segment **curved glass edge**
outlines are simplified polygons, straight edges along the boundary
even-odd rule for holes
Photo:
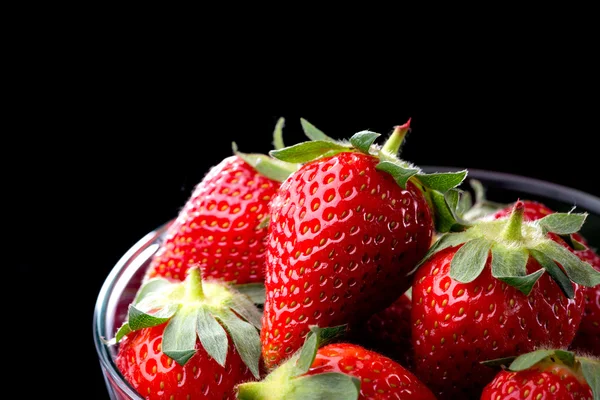
[[[107,304],[112,298],[111,294],[118,283],[123,278],[122,274],[135,258],[141,255],[150,246],[158,241],[171,221],[170,221],[146,235],[136,243],[119,259],[106,278],[99,292],[94,310],[93,323],[94,342],[107,386],[107,390],[113,399],[124,399],[125,397],[115,395],[114,391],[118,390],[121,395],[126,395],[128,399],[139,400],[144,400],[121,376],[106,346],[102,340],[102,332],[106,324],[106,311],[111,308]],[[555,199],[563,202],[575,204],[592,212],[600,215],[600,198],[576,189],[534,178],[502,172],[474,169],[469,169],[467,179],[473,178],[492,183],[497,188],[505,188],[531,194]],[[429,173],[440,172],[450,172],[464,170],[464,168],[435,166],[423,166],[422,170]]]
[[[107,310],[111,309],[107,304],[112,298],[111,294],[118,283],[122,281],[123,274],[132,261],[146,250],[150,246],[158,241],[166,228],[168,223],[147,234],[137,242],[119,259],[106,278],[99,292],[94,310],[93,319],[93,332],[95,345],[101,367],[105,375],[104,377],[108,391],[112,398],[123,398],[122,396],[115,397],[114,390],[116,389],[123,395],[127,395],[129,399],[142,400],[135,390],[122,377],[118,371],[110,354],[107,346],[103,341],[103,337],[107,320],[106,315]],[[118,388],[114,388],[113,383],[117,384]],[[136,271],[129,271],[133,274]]]

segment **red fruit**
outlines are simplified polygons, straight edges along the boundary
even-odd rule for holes
[[[411,337],[411,333],[412,327],[411,322],[412,300],[408,292],[402,295],[388,307],[372,316],[362,325],[352,333],[352,341],[364,347],[378,352],[398,362],[407,369],[412,369],[413,365],[413,353]]]
[[[330,141],[309,142],[271,154],[286,161],[300,162],[305,151],[309,160],[284,182],[271,204],[265,280],[266,296],[261,335],[264,359],[268,368],[272,368],[299,349],[311,325],[328,326],[357,323],[388,306],[411,285],[408,274],[429,248],[434,227],[427,199],[420,189],[427,177],[422,174],[416,175],[402,187],[398,182],[402,177],[397,169],[406,172],[406,165],[397,160],[390,149],[399,144],[409,128],[407,124],[397,128],[384,147],[379,150],[364,141],[365,132],[357,133],[346,146]],[[464,173],[450,175],[459,184],[464,178]],[[321,158],[310,159],[319,151],[325,155]]]
[[[376,400],[391,399],[410,399],[435,400],[433,393],[406,368],[389,358],[374,351],[368,350],[359,345],[349,343],[328,344],[318,350],[316,357],[308,373],[310,375],[332,372],[344,373],[358,378],[361,382],[359,399],[372,399]]]
[[[583,223],[584,216],[577,214],[554,214],[536,224],[523,222],[524,203],[518,201],[510,218],[478,222],[464,232],[448,234],[440,237],[416,273],[412,289],[413,300],[412,331],[417,376],[441,398],[476,396],[484,385],[492,379],[494,371],[478,363],[485,360],[517,355],[547,346],[563,348],[570,344],[580,323],[583,310],[583,290],[580,284],[592,285],[600,281],[600,274],[574,256],[564,241],[551,239],[545,232],[562,232],[564,227]]]
[[[236,384],[259,378],[260,340],[258,332],[261,314],[249,298],[220,282],[214,281],[202,282],[199,267],[191,267],[184,282],[170,281],[160,278],[150,279],[141,287],[135,300],[130,306],[127,320],[119,330],[111,343],[119,345],[115,362],[124,379],[144,398],[153,400],[178,398],[235,399],[233,389]]]
[[[571,346],[572,349],[582,352],[588,352],[600,357],[600,286],[584,288],[585,309],[583,317],[575,338]],[[591,248],[590,248],[586,239],[578,233],[573,233],[572,238],[585,246],[586,250],[574,250],[574,253],[582,260],[593,266],[596,270],[600,271],[600,256]],[[524,211],[524,220],[537,220],[555,212],[540,202],[532,201],[523,201],[525,206]],[[504,217],[510,213],[510,206],[495,213],[493,216],[495,219]]]
[[[594,394],[589,382],[597,382],[598,377],[592,374],[600,372],[600,364],[597,360],[578,358],[572,353],[559,350],[542,350],[527,354],[515,359],[507,369],[497,373],[496,377],[484,388],[480,400],[574,400],[599,398],[600,393]],[[600,389],[596,386],[596,393]]]
[[[235,399],[233,389],[236,384],[254,379],[251,372],[241,359],[236,349],[232,346],[231,350],[227,357],[226,367],[220,366],[203,348],[198,339],[195,346],[196,353],[183,366],[176,362],[161,351],[161,344],[166,324],[136,331],[126,336],[119,344],[119,350],[116,363],[123,376],[141,396],[147,399],[160,399],[179,398],[184,399],[198,397],[208,399]]]
[[[368,400],[406,399],[435,400],[434,395],[416,376],[401,365],[386,356],[349,342],[329,344],[342,327],[326,328],[322,329],[311,325],[311,331],[302,348],[274,370],[263,381],[240,384],[237,391],[239,400],[257,400],[261,399],[280,400],[328,399],[345,400]]]
[[[268,160],[266,156],[237,153],[224,159],[210,170],[196,187],[175,220],[169,226],[163,243],[155,255],[147,272],[147,277],[161,276],[180,280],[185,277],[187,269],[192,265],[200,265],[205,276],[240,284],[264,281],[265,240],[268,228],[261,226],[268,214],[268,204],[280,186],[280,181],[295,168],[286,169],[283,163]],[[270,163],[274,166],[271,170],[259,172],[255,161],[259,159],[263,165]]]

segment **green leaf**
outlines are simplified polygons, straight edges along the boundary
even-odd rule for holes
[[[570,240],[568,241],[573,249],[579,251],[583,251],[588,250],[588,247],[583,243],[577,240],[571,235],[569,235]]]
[[[449,232],[455,230],[463,230],[461,229],[455,229],[461,226],[454,212],[449,205],[444,194],[434,190],[432,191],[427,191],[427,195],[431,203],[434,213],[435,226],[437,231],[441,233]]]
[[[491,249],[492,255],[491,268],[493,276],[499,279],[506,277],[525,276],[527,273],[526,266],[529,256],[529,254],[526,249],[518,248],[510,248],[498,243],[494,243]]]
[[[304,132],[307,137],[313,141],[326,141],[335,142],[335,140],[325,134],[320,130],[306,120],[301,117],[300,121]]]
[[[581,365],[582,372],[587,382],[591,389],[594,396],[594,400],[600,400],[600,362],[596,360],[585,357],[577,357]]]
[[[571,234],[567,234],[563,235],[559,235],[573,250],[584,251],[588,249],[588,247],[583,243],[575,239],[573,235]]]
[[[540,269],[528,275],[526,267],[529,256],[527,249],[512,248],[507,247],[499,243],[492,244],[492,259],[491,264],[492,276],[502,281],[519,290],[525,295],[529,295],[533,287],[544,271],[544,269]]]
[[[273,145],[275,149],[280,149],[285,147],[283,139],[283,128],[285,123],[285,119],[282,117],[280,117],[277,122],[274,129],[273,136]]]
[[[507,357],[489,360],[481,361],[480,364],[493,368],[508,367],[508,365],[514,361],[516,357],[514,356],[510,356],[512,357]]]
[[[510,365],[509,368],[512,371],[520,371],[525,370],[530,368],[547,357],[554,355],[554,350],[543,350],[538,350],[518,356]]]
[[[325,345],[343,337],[346,333],[348,328],[347,324],[342,324],[344,325],[340,325],[329,327],[320,328],[319,326],[315,325],[310,326],[310,330],[309,335],[316,335],[318,339],[318,349]]]
[[[335,142],[325,141],[308,141],[277,150],[271,150],[269,153],[271,156],[283,161],[293,163],[303,163],[314,160],[320,157],[333,155],[344,151],[348,151],[350,147]]]
[[[382,171],[389,173],[393,177],[396,182],[401,188],[405,189],[408,179],[416,174],[420,171],[418,169],[408,168],[402,166],[398,163],[389,161],[382,161],[377,164],[376,169]]]
[[[196,330],[197,326],[197,313],[187,309],[183,308],[171,318],[164,331],[162,342],[162,349],[163,353],[175,360],[178,364],[183,365],[197,352],[195,348],[197,336]]]
[[[238,318],[233,312],[228,309],[223,309],[215,316],[223,323],[233,341],[236,348],[241,358],[256,378],[260,380],[259,363],[261,355],[261,343],[259,335],[255,327],[249,323]]]
[[[255,304],[264,304],[266,295],[265,289],[265,285],[262,283],[249,283],[245,284],[240,284],[234,285],[234,289],[250,298],[251,301]]]
[[[537,250],[531,249],[530,253],[538,262],[548,273],[553,279],[567,298],[572,299],[574,298],[574,289],[572,284],[570,280],[563,271],[554,261],[543,253]]]
[[[485,188],[481,182],[479,180],[475,179],[469,179],[469,184],[472,189],[475,196],[475,202],[476,204],[485,202],[486,201],[486,192]]]
[[[559,359],[566,365],[572,368],[574,367],[575,363],[575,355],[574,353],[570,351],[566,351],[561,349],[558,349],[554,351],[555,356]]]
[[[468,173],[467,169],[462,171],[456,172],[435,173],[427,174],[419,173],[417,177],[424,185],[434,190],[444,193],[451,189],[456,187],[460,185],[464,180]]]
[[[318,347],[318,335],[310,334],[306,337],[304,344],[301,349],[299,357],[291,374],[292,377],[298,376],[303,374],[307,372],[315,359]]]
[[[346,400],[358,400],[360,392],[360,381],[356,378],[345,374],[334,372],[299,377],[291,381],[291,387],[285,396],[285,400],[329,400],[333,399]]]
[[[471,223],[462,217],[471,209],[471,194],[458,188],[452,188],[444,194],[440,192],[436,191],[431,192],[432,196],[431,197],[434,202],[437,206],[437,208],[445,208],[450,211],[452,218],[448,218],[449,223],[452,223],[451,229],[455,230],[460,226],[461,230],[469,226]],[[436,199],[442,195],[446,205],[446,208],[439,199]]]
[[[538,220],[537,223],[547,231],[545,232],[552,232],[561,235],[565,235],[578,232],[582,227],[587,217],[586,213],[579,214],[575,213],[552,213]]]
[[[520,277],[504,277],[499,279],[511,286],[517,289],[528,296],[532,289],[535,284],[544,273],[544,269],[540,269],[530,274]]]
[[[121,325],[121,326],[118,330],[114,339],[114,343],[118,343],[123,337],[132,332],[132,331],[128,323],[125,323]]]
[[[357,133],[353,135],[350,139],[350,143],[357,149],[366,154],[369,154],[372,145],[377,138],[382,135],[377,133],[366,130]]]
[[[162,278],[152,278],[145,282],[140,288],[132,304],[137,304],[145,299],[149,294],[153,294],[160,291],[165,287],[169,287],[172,283],[166,279]]]
[[[318,349],[323,346],[343,336],[347,330],[347,325],[340,325],[332,327],[321,328],[315,325],[310,327],[310,331],[307,336],[303,345],[299,352],[299,356],[293,369],[292,376],[298,376],[307,372],[312,364],[315,358]]]
[[[224,367],[228,350],[228,338],[226,332],[219,322],[212,316],[210,312],[203,307],[199,307],[197,313],[197,325],[196,330],[201,343],[205,351],[220,365]]]
[[[452,260],[450,270],[450,276],[459,282],[466,283],[473,281],[478,277],[485,266],[489,255],[489,251],[492,244],[492,241],[482,238],[478,238],[467,242],[457,251]]]
[[[462,232],[458,232],[456,233],[446,233],[440,236],[434,244],[430,247],[428,251],[412,271],[411,271],[406,275],[411,275],[434,254],[446,248],[456,246],[466,242],[471,239],[466,233]]]
[[[299,165],[278,160],[263,154],[248,153],[244,153],[237,151],[237,146],[234,141],[232,144],[233,152],[262,175],[275,181],[282,182],[300,167]]]
[[[179,305],[169,305],[156,311],[152,315],[140,310],[136,306],[132,305],[129,308],[128,319],[128,323],[132,331],[135,331],[144,328],[157,326],[167,321],[172,317],[173,317],[179,308]]]
[[[262,313],[250,299],[247,296],[239,294],[232,297],[230,301],[230,306],[236,313],[242,317],[247,321],[260,330],[262,326]]]
[[[593,287],[600,284],[600,272],[595,270],[590,264],[583,261],[576,255],[563,246],[551,240],[540,243],[535,249],[545,254],[560,264],[563,268],[568,276],[573,282],[589,287]]]
[[[452,188],[446,192],[444,196],[447,202],[455,212],[455,215],[461,219],[464,214],[472,207],[472,202],[470,193],[457,188]]]

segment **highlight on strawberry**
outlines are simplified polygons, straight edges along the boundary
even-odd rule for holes
[[[523,221],[524,203],[517,201],[508,217],[495,220],[481,220],[473,223],[465,231],[446,233],[439,238],[418,266],[413,285],[412,338],[415,351],[416,375],[440,397],[464,396],[470,398],[477,394],[492,377],[492,371],[479,363],[480,361],[517,355],[544,347],[565,348],[571,344],[581,320],[584,308],[584,286],[591,287],[600,284],[600,273],[576,256],[566,242],[558,236],[576,233],[585,221],[587,214],[565,213],[554,213],[536,221]]]
[[[515,357],[511,357],[483,362],[489,366],[502,368],[491,382],[487,384],[483,390],[480,400],[498,400],[523,399],[548,400],[552,399],[569,400],[589,399],[600,400],[600,361],[596,358],[582,355],[561,349],[542,349]]]
[[[444,231],[455,223],[446,221],[449,212],[443,194],[460,184],[468,172],[425,174],[417,167],[396,156],[410,127],[409,122],[396,127],[382,147],[374,143],[380,134],[368,131],[357,132],[347,141],[334,140],[303,119],[304,132],[312,140],[269,152],[273,157],[289,163],[298,163],[303,165],[285,180],[270,204],[270,220],[267,245],[265,286],[266,294],[261,335],[264,359],[268,368],[273,368],[300,348],[311,325],[332,326],[357,323],[388,306],[411,286],[409,273],[429,249],[434,229]]]
[[[134,301],[129,307],[127,320],[119,329],[116,335],[109,343],[118,346],[116,365],[126,381],[142,396],[147,399],[194,398],[200,397],[213,399],[234,398],[233,387],[239,383],[260,378],[260,341],[259,334],[261,314],[249,297],[236,291],[233,287],[219,281],[202,281],[201,268],[196,266],[188,269],[186,278],[182,283],[161,278],[152,278],[142,285]]]
[[[393,399],[420,400],[436,400],[431,391],[410,372],[402,366],[389,358],[356,344],[338,341],[339,336],[343,336],[346,326],[326,328],[311,326],[302,348],[282,363],[261,381],[244,383],[237,386],[237,395],[239,400],[257,400],[261,399],[280,400],[327,400],[331,399],[342,400]]]
[[[212,167],[197,185],[175,219],[169,226],[165,237],[147,270],[147,278],[158,276],[181,280],[185,278],[187,269],[192,265],[199,265],[203,270],[204,276],[239,284],[248,283],[264,283],[265,242],[267,233],[265,221],[268,215],[268,205],[281,183],[292,172],[298,168],[297,164],[286,163],[263,154],[240,152],[233,141],[233,154]],[[277,122],[273,135],[274,148],[284,147],[282,135],[284,121],[281,117]]]

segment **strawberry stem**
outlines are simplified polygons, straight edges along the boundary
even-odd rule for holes
[[[185,280],[185,288],[186,298],[190,300],[200,300],[204,299],[204,294],[202,282],[202,276],[200,268],[201,267],[196,266],[189,268],[187,276]]]
[[[523,224],[524,203],[519,200],[515,204],[511,214],[505,227],[501,235],[502,238],[507,241],[519,241],[523,240],[522,228]]]
[[[396,126],[394,130],[383,146],[381,151],[392,155],[398,155],[399,151],[405,137],[410,128],[411,119],[409,119],[405,124]]]

